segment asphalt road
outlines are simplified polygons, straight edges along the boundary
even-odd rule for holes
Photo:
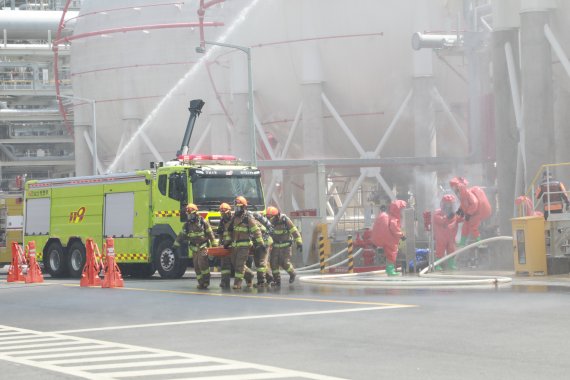
[[[333,379],[561,379],[570,377],[570,330],[568,326],[570,283],[565,276],[554,280],[515,280],[513,286],[496,289],[393,290],[362,287],[319,286],[298,283],[275,290],[222,291],[218,286],[219,279],[214,279],[210,291],[196,290],[196,282],[189,271],[181,280],[125,280],[125,287],[116,289],[80,288],[78,280],[47,279],[43,284],[6,283],[6,273],[0,275],[0,378],[18,379],[127,378],[162,379],[196,378],[205,379]]]

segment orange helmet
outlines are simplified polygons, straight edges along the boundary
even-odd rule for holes
[[[222,213],[224,213],[230,211],[231,211],[231,206],[227,203],[221,203],[219,207],[219,211]]]
[[[198,211],[198,207],[195,204],[191,203],[186,206],[186,211],[188,214],[193,213]]]
[[[271,206],[266,209],[266,213],[267,217],[271,217],[280,215],[279,214],[279,210],[275,207]]]
[[[235,200],[235,205],[240,205],[247,206],[248,204],[248,203],[245,197],[241,196],[237,196]]]

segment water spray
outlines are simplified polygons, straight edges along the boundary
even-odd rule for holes
[[[216,46],[208,50],[198,61],[168,92],[151,111],[128,141],[120,152],[118,152],[115,158],[108,168],[106,173],[111,173],[115,171],[118,164],[125,154],[131,147],[138,136],[153,122],[161,108],[172,98],[173,94],[181,88],[189,79],[193,77],[219,48]],[[244,22],[250,12],[257,4],[260,0],[252,0],[248,6],[244,7],[228,28],[215,42],[224,43],[230,35]]]

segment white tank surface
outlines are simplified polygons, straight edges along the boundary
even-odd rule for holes
[[[256,115],[273,143],[283,147],[307,88],[312,84],[320,84],[322,91],[366,152],[373,151],[411,88],[414,70],[411,37],[418,30],[415,24],[416,1],[378,0],[228,0],[206,9],[205,22],[222,22],[225,26],[204,28],[206,41],[216,41],[223,35],[225,43],[251,47]],[[112,0],[84,1],[75,26],[71,60],[74,94],[79,97],[97,100],[97,134],[100,160],[108,167],[131,134],[139,136],[116,169],[131,169],[145,167],[156,158],[137,132],[142,124],[144,132],[165,160],[172,158],[179,147],[189,114],[187,108],[190,99],[201,98],[207,103],[195,127],[191,145],[198,142],[207,128],[214,129],[216,124],[227,123],[231,137],[237,125],[247,124],[247,111],[240,100],[247,92],[247,67],[244,53],[234,49],[220,48],[210,54],[207,65],[196,66],[205,55],[195,52],[200,43],[199,28],[174,24],[198,23],[198,0],[160,2],[156,0],[139,0],[135,8],[130,1]],[[287,158],[314,157],[359,158],[360,154],[334,119],[329,109],[322,105],[324,142],[322,152],[311,152],[311,147],[302,147],[302,127],[298,128]],[[409,108],[403,114],[392,137],[381,153],[384,157],[413,155],[413,120]],[[217,130],[197,148],[204,153],[231,153],[229,140]],[[434,1],[428,16],[433,25],[450,25],[457,18],[439,1]],[[91,110],[87,105],[76,109],[75,123],[79,125],[91,125]],[[185,81],[179,82],[190,70],[194,71]],[[304,110],[315,105],[304,104]],[[258,149],[259,155],[264,158],[262,149]],[[168,95],[177,84],[176,91]]]

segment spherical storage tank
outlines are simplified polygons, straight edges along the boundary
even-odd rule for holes
[[[302,104],[301,119],[285,158],[319,157],[358,158],[361,154],[350,141],[334,116],[336,112],[365,151],[373,151],[411,88],[414,71],[410,38],[417,29],[417,1],[379,0],[228,0],[208,8],[205,13],[205,23],[222,22],[223,26],[205,26],[205,40],[251,47],[256,117],[262,125],[269,142],[278,157]],[[134,7],[130,1],[99,0],[84,2],[75,27],[71,63],[74,94],[79,97],[96,100],[98,156],[105,168],[114,162],[117,153],[135,135],[135,141],[113,170],[127,170],[146,167],[159,156],[166,160],[172,159],[180,145],[188,117],[189,99],[202,98],[206,104],[194,130],[191,146],[200,143],[201,153],[232,153],[247,159],[251,158],[248,133],[246,55],[238,50],[222,48],[213,51],[202,61],[204,54],[195,52],[200,43],[200,28],[175,24],[198,22],[199,1],[162,2],[155,0],[140,0]],[[398,123],[398,127],[381,153],[383,157],[413,155],[411,115],[406,111]],[[91,125],[90,108],[84,105],[76,109],[75,126]],[[270,153],[258,143],[258,159],[269,159]],[[440,10],[430,9],[430,19],[441,19]],[[78,174],[91,168],[78,163]]]

